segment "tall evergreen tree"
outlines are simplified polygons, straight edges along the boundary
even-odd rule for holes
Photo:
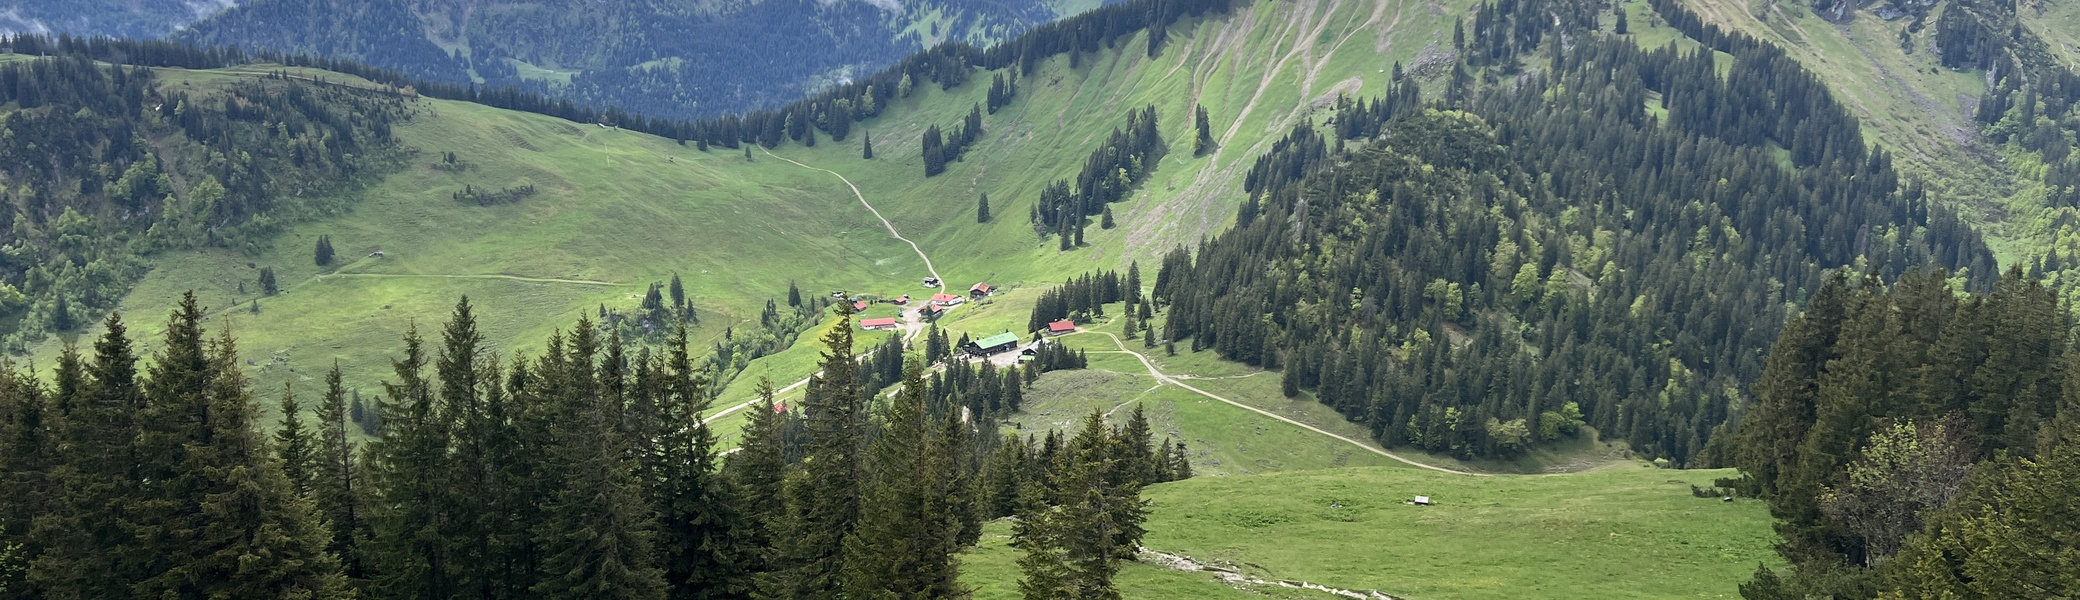
[[[1209,116],[1204,104],[1196,106],[1195,115],[1195,126],[1196,134],[1194,144],[1194,156],[1203,156],[1215,149],[1216,145],[1212,136]]]
[[[299,497],[308,496],[314,488],[316,449],[310,436],[303,424],[300,406],[289,383],[285,383],[280,403],[281,423],[274,438],[276,455],[284,474]]]
[[[979,197],[977,212],[977,223],[988,223],[991,219],[990,204],[986,193],[982,193]]]
[[[572,331],[566,358],[546,372],[555,424],[551,434],[549,454],[561,476],[547,502],[545,520],[536,527],[535,538],[541,549],[543,578],[532,587],[533,592],[547,599],[612,598],[639,600],[662,600],[667,588],[654,553],[656,519],[645,502],[617,424],[618,407],[612,406],[611,388],[603,383],[599,358],[599,346],[592,321],[582,316]],[[603,368],[621,368],[611,363]]]
[[[377,401],[376,413],[382,417],[367,450],[369,520],[372,532],[366,556],[373,571],[372,592],[387,597],[448,598],[460,593],[449,543],[441,533],[448,530],[454,517],[445,512],[448,489],[441,476],[448,472],[449,425],[437,411],[432,386],[423,372],[428,361],[415,323],[406,330],[404,356],[392,361],[394,381],[384,381],[385,395]]]
[[[762,598],[823,598],[839,596],[845,560],[842,540],[853,531],[859,517],[861,457],[865,436],[865,393],[858,381],[852,351],[853,339],[851,327],[836,327],[823,337],[825,348],[819,373],[808,385],[802,407],[806,453],[799,476],[788,477],[785,486],[787,513],[772,530],[774,546],[772,570],[759,577]],[[841,317],[850,320],[849,305],[840,305]]]
[[[54,472],[62,490],[57,512],[35,521],[32,535],[45,547],[30,565],[29,583],[50,598],[113,598],[130,596],[130,586],[146,577],[141,558],[133,552],[117,552],[138,542],[122,515],[121,504],[138,493],[136,458],[137,418],[145,403],[136,368],[137,359],[119,313],[111,313],[104,322],[102,336],[94,343],[94,359],[86,364],[79,388],[69,392],[61,387],[57,401],[64,415],[59,433],[61,463]]]
[[[271,296],[279,293],[279,289],[275,273],[271,267],[262,267],[259,272],[258,277],[258,282],[263,294]]]
[[[739,538],[747,548],[768,548],[772,546],[772,537],[767,533],[777,526],[780,516],[785,514],[783,483],[788,464],[785,428],[787,417],[775,402],[773,385],[769,379],[761,377],[756,387],[758,401],[751,406],[738,451],[727,461],[724,471],[746,524]],[[763,567],[763,552],[760,556],[744,556],[750,567]]]
[[[43,541],[31,535],[35,519],[59,513],[59,489],[55,471],[59,465],[58,429],[62,415],[42,386],[31,373],[16,370],[12,365],[0,365],[0,488],[7,492],[0,495],[0,552],[9,555],[0,558],[0,589],[0,599],[33,598],[42,596],[25,581],[27,566],[42,550]],[[58,378],[61,383],[59,396],[75,397],[81,375],[78,351],[68,344],[59,357]]]
[[[352,581],[365,578],[359,545],[368,535],[361,495],[366,493],[354,449],[346,434],[347,393],[339,365],[336,361],[326,376],[326,392],[318,408],[318,442],[314,458],[314,481],[312,495],[318,515],[322,518],[331,535],[325,549],[339,558],[345,575]]]
[[[872,160],[874,157],[873,149],[871,141],[871,134],[870,132],[863,135],[863,144],[862,159]]]
[[[669,339],[664,371],[668,387],[658,454],[657,495],[659,527],[658,548],[670,599],[743,598],[751,591],[750,571],[744,563],[745,550],[737,546],[743,525],[725,480],[718,476],[714,438],[702,419],[710,404],[687,349],[687,331],[681,324]]]
[[[862,485],[859,523],[844,542],[846,554],[844,589],[848,598],[954,598],[962,594],[957,578],[960,519],[953,502],[969,493],[962,488],[951,442],[935,423],[925,405],[926,385],[923,363],[912,359],[905,364],[902,388],[884,416],[881,432],[867,449],[867,473]]]
[[[314,260],[316,265],[321,266],[326,266],[332,264],[335,256],[334,249],[329,239],[329,235],[320,235],[315,245],[314,252]]]
[[[265,452],[267,445],[252,423],[253,403],[229,336],[205,343],[201,310],[191,292],[170,315],[166,336],[144,387],[145,404],[136,445],[142,485],[124,507],[124,518],[141,542],[115,552],[137,552],[143,557],[144,578],[131,586],[130,593],[146,597],[286,597],[343,598],[350,594],[335,559],[323,550],[323,533],[306,502],[297,496],[279,466]]]

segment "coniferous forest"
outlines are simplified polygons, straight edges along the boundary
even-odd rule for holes
[[[190,298],[173,315],[146,368],[119,315],[88,352],[67,351],[48,380],[13,366],[0,379],[0,476],[10,493],[0,500],[0,597],[699,598],[960,597],[956,553],[977,541],[982,520],[1022,515],[1018,536],[1037,587],[1106,589],[1119,560],[1131,558],[1142,532],[1141,486],[1191,476],[1183,445],[1156,438],[1139,408],[1118,427],[1093,412],[1079,431],[999,439],[992,415],[1017,409],[1019,391],[1044,369],[1080,367],[1080,356],[1003,372],[957,368],[927,376],[923,362],[896,351],[898,381],[878,380],[876,359],[855,360],[850,328],[825,335],[822,369],[798,405],[777,404],[767,383],[736,453],[724,464],[706,422],[709,386],[680,329],[662,346],[635,349],[586,318],[547,340],[539,356],[500,357],[488,349],[467,298],[433,338],[407,330],[374,411],[380,423],[366,444],[350,443],[347,391],[335,366],[321,390],[281,390],[285,419],[273,433],[260,430],[258,395],[244,380],[232,336],[204,331],[203,309]]]
[[[1784,307],[1817,289],[1826,265],[1852,264],[1889,277],[1930,264],[1954,269],[1965,287],[1982,288],[1995,276],[1992,257],[1975,233],[1893,174],[1886,153],[1864,146],[1856,124],[1815,79],[1777,50],[1737,35],[1711,36],[1735,59],[1727,76],[1717,76],[1710,53],[1636,49],[1629,41],[1592,39],[1530,57],[1544,19],[1516,2],[1482,8],[1471,40],[1488,76],[1539,59],[1549,69],[1508,82],[1477,80],[1462,65],[1450,79],[1446,105],[1423,104],[1413,82],[1338,107],[1333,141],[1301,127],[1255,163],[1236,228],[1191,251],[1180,249],[1164,260],[1151,297],[1170,310],[1162,337],[1216,350],[1229,359],[1283,370],[1289,395],[1308,391],[1388,444],[1465,457],[1510,457],[1589,425],[1646,455],[1684,465],[1723,464],[1728,458],[1715,442],[1762,370],[1764,352],[1782,325]],[[1659,93],[1666,119],[1647,114],[1648,93]],[[1789,149],[1789,168],[1772,156],[1771,147]]]

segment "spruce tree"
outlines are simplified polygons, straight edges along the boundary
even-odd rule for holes
[[[1195,123],[1196,135],[1194,145],[1194,156],[1203,156],[1215,149],[1216,145],[1212,136],[1209,116],[1206,107],[1202,104],[1196,107],[1195,116]]]
[[[547,599],[614,598],[653,600],[665,598],[666,586],[654,554],[655,518],[644,500],[615,418],[619,410],[611,405],[610,388],[602,380],[599,363],[599,344],[592,321],[582,316],[571,332],[566,358],[544,373],[554,418],[548,454],[561,478],[548,498],[544,519],[535,529],[535,543],[541,548],[543,577],[531,588],[535,594]]]
[[[361,555],[358,545],[368,535],[361,496],[364,492],[354,448],[346,436],[347,397],[340,368],[336,361],[326,377],[326,392],[318,408],[318,442],[314,458],[314,481],[312,495],[317,512],[329,530],[330,537],[325,549],[339,558],[345,575],[351,580],[361,580],[367,575],[361,565]]]
[[[1108,205],[1101,210],[1101,229],[1111,229],[1116,226],[1112,210]],[[1079,238],[1081,233],[1079,230]]]
[[[989,202],[986,192],[980,195],[978,202],[977,217],[977,223],[988,223],[991,219],[991,215]]]
[[[376,402],[375,414],[381,416],[367,451],[371,536],[365,556],[374,575],[370,590],[379,595],[394,597],[444,598],[460,593],[449,545],[442,533],[455,517],[445,513],[447,486],[441,479],[448,471],[449,425],[437,411],[432,386],[423,372],[428,361],[415,323],[406,329],[404,356],[391,361],[395,381],[384,381],[385,395]]]
[[[315,245],[314,254],[315,264],[319,266],[326,266],[332,264],[335,254],[328,235],[320,235]]]
[[[29,565],[29,583],[50,598],[114,598],[130,596],[130,585],[142,580],[145,574],[138,554],[116,551],[138,543],[119,506],[138,494],[134,441],[138,433],[136,420],[145,403],[136,368],[137,360],[120,314],[112,313],[105,319],[102,336],[94,343],[94,359],[85,365],[80,387],[69,394],[61,385],[56,403],[67,408],[59,432],[60,463],[55,473],[62,490],[56,513],[35,523],[32,534],[45,548]]]
[[[778,525],[778,520],[785,511],[782,486],[788,465],[785,432],[786,416],[774,402],[774,389],[769,379],[761,377],[756,386],[758,401],[745,410],[750,410],[738,451],[727,461],[724,471],[742,514],[745,527],[740,538],[746,547],[763,548],[771,546],[772,537],[766,533]]]
[[[798,307],[802,306],[802,295],[799,288],[795,282],[790,279],[788,287],[788,305],[791,307]]]
[[[687,330],[680,324],[667,343],[664,429],[659,435],[658,467],[655,482],[659,525],[658,548],[670,599],[741,598],[750,593],[750,571],[744,563],[744,551],[736,546],[742,525],[726,481],[719,477],[713,436],[702,419],[710,404],[687,349]]]
[[[40,553],[43,543],[31,535],[35,519],[58,513],[59,490],[55,470],[58,466],[58,429],[62,416],[41,384],[31,373],[0,365],[0,488],[7,491],[0,495],[0,555],[0,588],[0,598],[41,598],[41,593],[27,586],[25,579],[28,562]],[[81,374],[79,355],[69,344],[59,357],[59,394],[68,398],[76,395]]]
[[[259,272],[258,278],[258,282],[263,294],[271,296],[279,293],[279,290],[275,273],[271,267],[262,267]]]
[[[845,568],[844,591],[849,598],[950,598],[960,596],[955,555],[959,547],[959,518],[953,501],[964,496],[948,436],[936,427],[925,406],[926,383],[923,364],[913,359],[905,364],[902,388],[884,416],[882,430],[867,449],[866,476],[861,485],[860,515],[857,527],[845,540]]]
[[[313,489],[315,478],[315,446],[303,424],[300,407],[289,383],[285,382],[280,403],[281,423],[275,435],[275,451],[284,474],[298,496],[308,496]]]
[[[871,139],[871,134],[870,132],[863,135],[863,144],[862,159],[870,160],[874,158],[873,149]]]
[[[856,377],[852,349],[853,339],[851,327],[836,327],[822,338],[826,348],[820,371],[806,389],[803,405],[805,455],[800,475],[787,478],[785,488],[787,512],[772,529],[774,547],[772,571],[762,574],[758,582],[762,596],[775,598],[828,598],[839,594],[846,557],[841,544],[857,523],[859,512],[859,488],[861,453],[864,440],[864,393]],[[849,305],[840,305],[840,316],[850,321]]]
[[[125,519],[142,543],[127,548],[144,556],[142,578],[129,591],[140,597],[284,597],[343,598],[351,595],[335,559],[323,550],[324,533],[304,500],[297,496],[253,424],[253,404],[229,334],[205,343],[201,309],[190,292],[170,316],[165,339],[144,386],[145,407],[137,440],[140,481],[146,482],[125,506]]]

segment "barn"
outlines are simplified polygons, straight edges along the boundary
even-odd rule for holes
[[[979,357],[984,357],[1013,350],[1018,346],[1019,342],[1017,334],[1009,332],[999,334],[972,341],[963,349],[970,354]]]
[[[860,321],[861,328],[867,330],[892,330],[897,328],[897,320],[891,316],[884,318],[880,318],[864,319]]]

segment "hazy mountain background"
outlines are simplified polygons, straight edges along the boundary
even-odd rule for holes
[[[0,0],[0,35],[27,33],[91,35],[138,38],[163,37],[181,26],[214,14],[237,4],[236,0]]]

